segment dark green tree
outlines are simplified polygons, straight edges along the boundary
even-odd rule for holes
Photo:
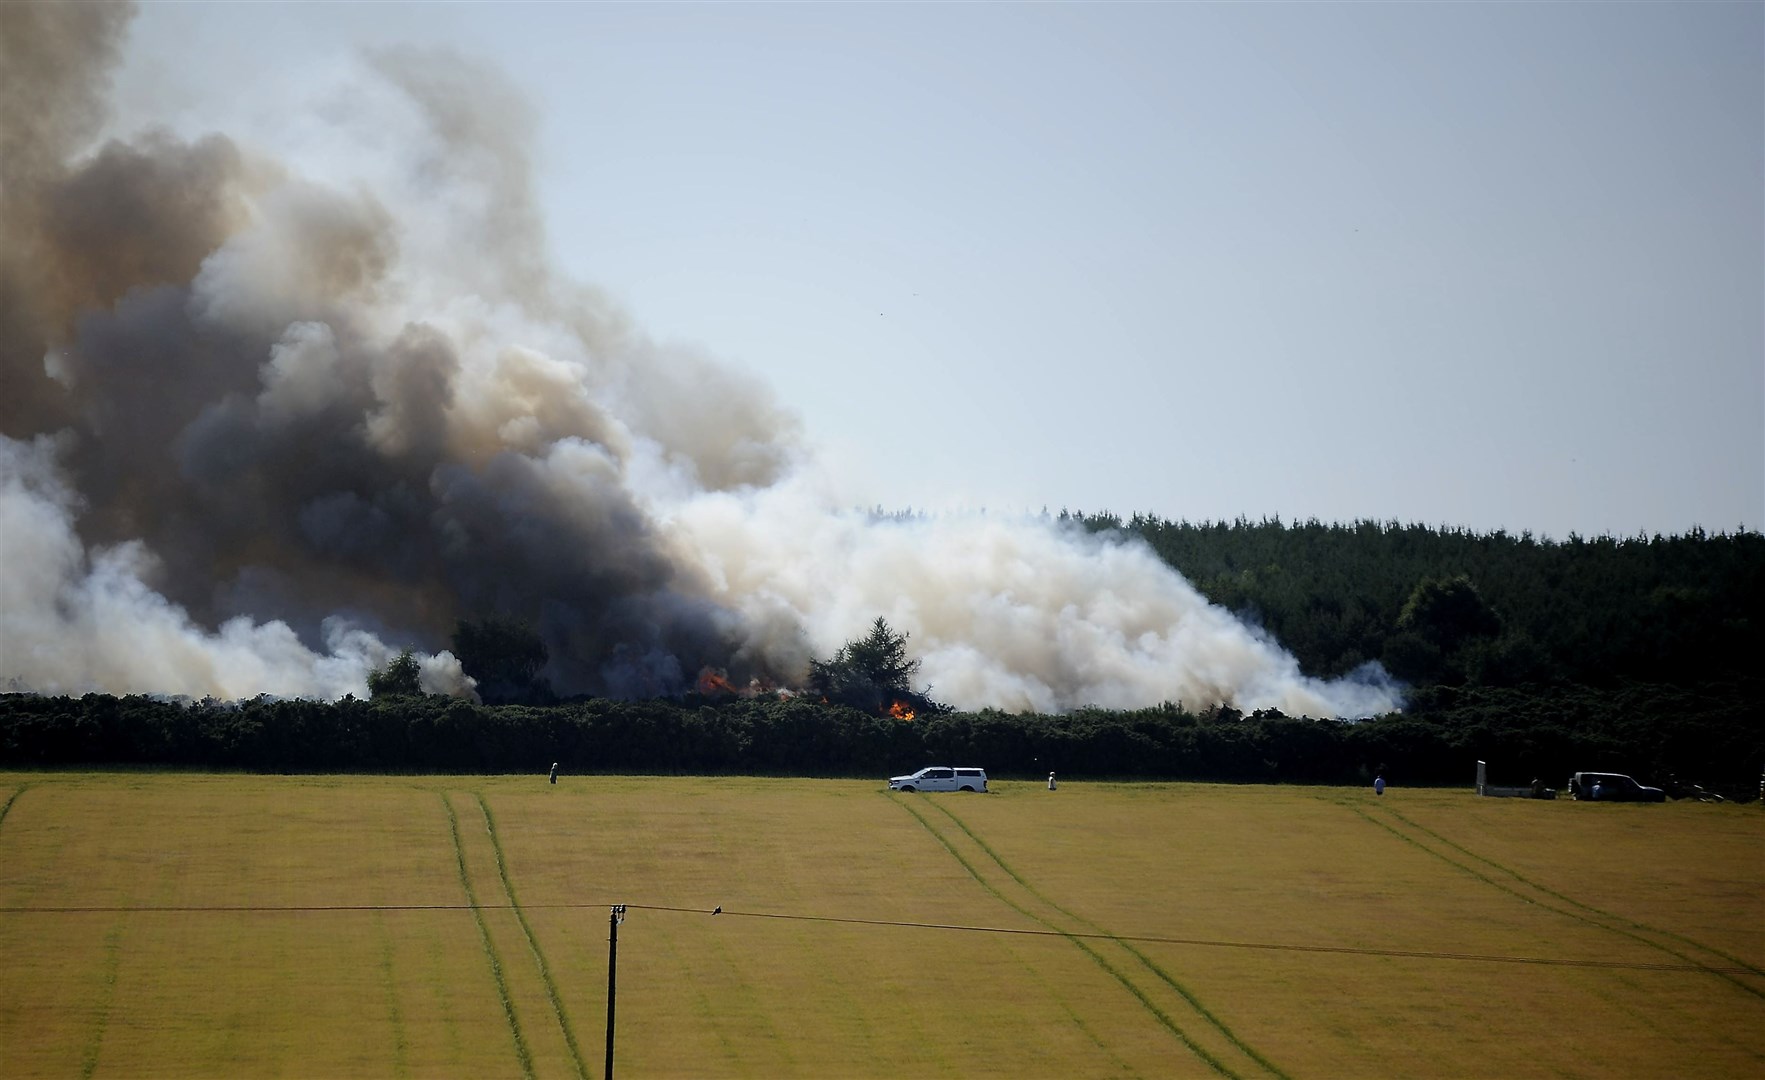
[[[549,651],[540,636],[526,623],[507,618],[489,617],[478,620],[458,620],[452,641],[453,651],[466,674],[476,680],[479,696],[487,703],[541,703],[552,699],[549,683],[539,676],[549,658]]]
[[[1385,655],[1388,666],[1401,677],[1412,680],[1455,684],[1480,677],[1486,667],[1485,658],[1493,655],[1488,642],[1502,631],[1502,620],[1489,606],[1466,574],[1443,578],[1424,577],[1412,590],[1396,621],[1397,632],[1387,643]]]
[[[1499,633],[1502,627],[1501,620],[1485,601],[1467,575],[1462,574],[1446,579],[1425,578],[1415,586],[1399,615],[1397,626],[1399,630],[1416,632],[1446,653],[1453,651],[1473,638],[1490,637]]]
[[[382,668],[368,674],[368,688],[372,698],[381,698],[403,696],[421,696],[419,663],[408,648]]]
[[[916,711],[941,711],[941,707],[913,689],[911,682],[920,665],[918,659],[909,659],[906,648],[907,635],[897,633],[879,616],[867,635],[843,646],[828,660],[811,659],[809,687],[831,702],[874,713],[881,712],[897,701],[905,703]]]

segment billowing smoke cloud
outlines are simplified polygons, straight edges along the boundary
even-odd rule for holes
[[[1294,715],[1363,717],[1395,707],[1395,689],[1380,669],[1334,683],[1305,678],[1292,657],[1201,595],[1142,542],[1092,535],[1058,522],[977,516],[919,520],[819,514],[786,484],[756,495],[702,497],[682,509],[677,524],[715,576],[717,598],[756,621],[803,625],[814,641],[841,641],[878,614],[908,631],[933,697],[968,707],[993,706],[1011,710],[1062,711],[1088,704],[1118,709],[1177,700],[1194,707],[1228,702],[1244,709],[1275,707]]]
[[[0,253],[0,678],[47,691],[132,690],[221,695],[364,693],[366,674],[405,644],[420,650],[429,688],[470,692],[446,644],[456,619],[503,615],[534,624],[551,651],[547,674],[558,691],[635,696],[679,692],[704,666],[788,684],[880,613],[910,635],[936,696],[958,705],[1050,710],[1173,701],[1363,716],[1394,704],[1383,688],[1305,679],[1288,655],[1204,600],[1142,545],[1086,537],[1051,523],[978,517],[885,522],[828,510],[791,418],[764,387],[695,353],[652,344],[597,295],[552,271],[528,171],[533,117],[504,81],[452,54],[385,52],[366,57],[340,108],[303,120],[300,154],[276,153],[216,134],[189,141],[160,130],[91,145],[129,12],[115,5],[0,5],[0,220],[7,240]]]

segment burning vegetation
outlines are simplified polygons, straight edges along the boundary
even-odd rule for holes
[[[714,670],[708,667],[701,670],[696,680],[695,689],[699,694],[707,696],[730,695],[738,695],[742,692],[728,680],[725,672]]]
[[[738,684],[730,679],[727,669],[704,667],[699,673],[694,682],[693,690],[701,696],[716,698],[723,697],[734,697],[746,699],[768,696],[787,698],[795,696],[794,691],[776,685],[767,679],[756,676],[748,680],[747,684]]]
[[[831,659],[810,661],[809,688],[830,702],[842,704],[867,712],[909,721],[923,713],[948,711],[947,707],[935,702],[911,686],[921,662],[907,656],[907,635],[895,631],[879,616],[865,636],[841,647]]]
[[[895,632],[880,616],[864,637],[844,645],[828,660],[811,660],[807,686],[801,691],[777,686],[757,676],[742,686],[731,680],[726,670],[710,667],[701,668],[693,684],[697,694],[710,698],[796,697],[800,692],[811,695],[822,704],[840,704],[876,715],[909,722],[924,714],[950,711],[947,707],[914,690],[911,682],[919,667],[919,661],[906,656],[907,635]]]

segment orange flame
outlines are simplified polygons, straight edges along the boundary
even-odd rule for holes
[[[711,695],[716,693],[739,694],[738,688],[732,685],[722,673],[707,667],[702,669],[697,678],[696,687],[699,693],[705,695]]]
[[[776,695],[782,699],[795,696],[797,691],[776,686],[770,679],[763,676],[754,676],[745,686],[736,684],[729,679],[725,670],[707,666],[700,671],[695,681],[695,689],[700,695],[711,697],[727,695],[745,699],[751,699],[765,695]]]
[[[888,715],[894,718],[906,721],[915,719],[916,713],[912,707],[901,701],[895,701],[889,706]]]

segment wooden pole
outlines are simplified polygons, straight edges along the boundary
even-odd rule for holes
[[[617,930],[624,917],[626,905],[612,905],[610,913],[609,959],[604,1076],[606,1080],[614,1080],[614,1043],[616,990]]]

